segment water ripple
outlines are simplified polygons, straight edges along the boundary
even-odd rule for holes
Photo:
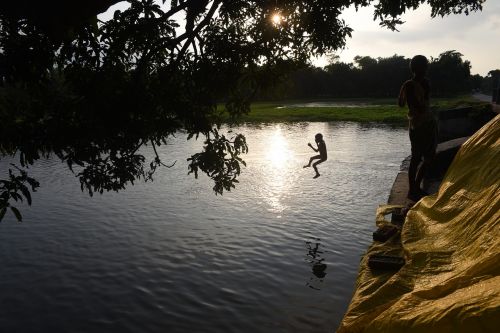
[[[211,191],[212,183],[204,176],[196,180],[187,174],[186,157],[200,148],[200,142],[187,142],[181,133],[169,145],[161,147],[160,154],[168,160],[179,160],[173,169],[157,171],[154,183],[139,183],[120,193],[109,193],[91,198],[80,190],[78,181],[64,165],[55,159],[42,160],[28,171],[41,182],[41,190],[33,195],[33,207],[23,207],[24,222],[18,225],[10,215],[0,225],[0,305],[0,325],[2,332],[323,332],[336,329],[351,296],[360,258],[370,241],[376,206],[385,201],[401,161],[408,153],[407,133],[403,130],[380,126],[366,126],[353,123],[303,123],[238,127],[234,129],[247,135],[250,151],[238,188],[217,198]],[[314,153],[307,146],[317,132],[323,133],[329,152],[329,160],[319,165],[321,177],[313,181],[314,170],[301,168]],[[2,159],[0,163],[0,172],[5,174],[10,159]]]

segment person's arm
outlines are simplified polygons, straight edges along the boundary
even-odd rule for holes
[[[407,85],[408,80],[407,82],[403,83],[403,84],[400,89],[400,91],[398,99],[398,103],[399,107],[404,107],[406,103],[407,99],[406,91]]]
[[[308,146],[316,152],[320,151],[318,150],[320,149],[315,149],[310,142],[309,144],[308,142]]]

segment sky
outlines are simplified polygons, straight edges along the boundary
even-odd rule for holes
[[[415,11],[407,12],[402,19],[405,23],[398,28],[400,32],[393,32],[388,29],[380,27],[377,22],[373,21],[373,9],[369,7],[361,9],[357,13],[353,8],[343,13],[343,17],[354,30],[351,38],[347,40],[346,48],[337,52],[342,62],[351,62],[356,55],[378,57],[387,57],[396,54],[410,58],[417,54],[422,54],[429,57],[438,57],[440,53],[450,50],[456,50],[464,55],[463,59],[469,60],[472,66],[471,73],[484,76],[491,70],[500,68],[500,0],[487,0],[483,6],[483,11],[465,15],[454,15],[432,18],[430,6],[424,5]],[[325,65],[327,61],[326,58],[313,61],[318,66]]]
[[[394,32],[379,26],[377,21],[373,21],[373,7],[362,8],[357,13],[353,7],[343,12],[343,17],[350,27],[354,29],[352,37],[347,40],[345,49],[336,52],[342,62],[352,62],[355,56],[387,57],[396,54],[410,58],[417,54],[422,54],[428,57],[438,57],[440,53],[450,50],[456,50],[464,55],[463,59],[471,61],[471,73],[485,76],[491,70],[500,68],[500,0],[487,0],[483,5],[483,11],[472,13],[467,16],[463,14],[432,18],[429,5],[424,5],[415,11],[408,11],[401,19],[406,22],[398,28],[400,32]],[[106,13],[99,15],[100,20],[106,20],[112,17],[115,10],[125,8],[127,3],[123,2],[111,7]],[[316,66],[325,66],[328,62],[327,57],[311,59]]]

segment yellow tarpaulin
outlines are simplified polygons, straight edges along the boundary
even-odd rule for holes
[[[353,299],[337,332],[423,332],[427,333],[466,332],[500,332],[500,114],[475,134],[461,147],[443,180],[437,194],[423,198],[409,211],[401,232],[402,247],[394,241],[386,244],[374,244],[363,257]],[[372,272],[367,266],[368,255],[378,252],[403,255],[407,263],[396,273]]]

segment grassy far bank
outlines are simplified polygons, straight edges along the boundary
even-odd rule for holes
[[[407,122],[407,108],[401,108],[397,106],[396,99],[392,100],[388,99],[373,99],[369,100],[353,99],[348,100],[344,99],[337,99],[335,100],[326,100],[320,102],[328,102],[351,103],[353,104],[362,103],[364,107],[349,107],[345,106],[309,107],[299,105],[310,101],[257,102],[252,104],[250,113],[241,117],[240,121],[250,123],[288,122],[319,121],[344,121],[367,122],[376,122],[405,125]],[[441,110],[455,108],[465,106],[473,106],[486,104],[475,99],[471,96],[460,96],[458,97],[433,99],[431,106],[434,110]],[[219,106],[224,110],[223,105]]]

